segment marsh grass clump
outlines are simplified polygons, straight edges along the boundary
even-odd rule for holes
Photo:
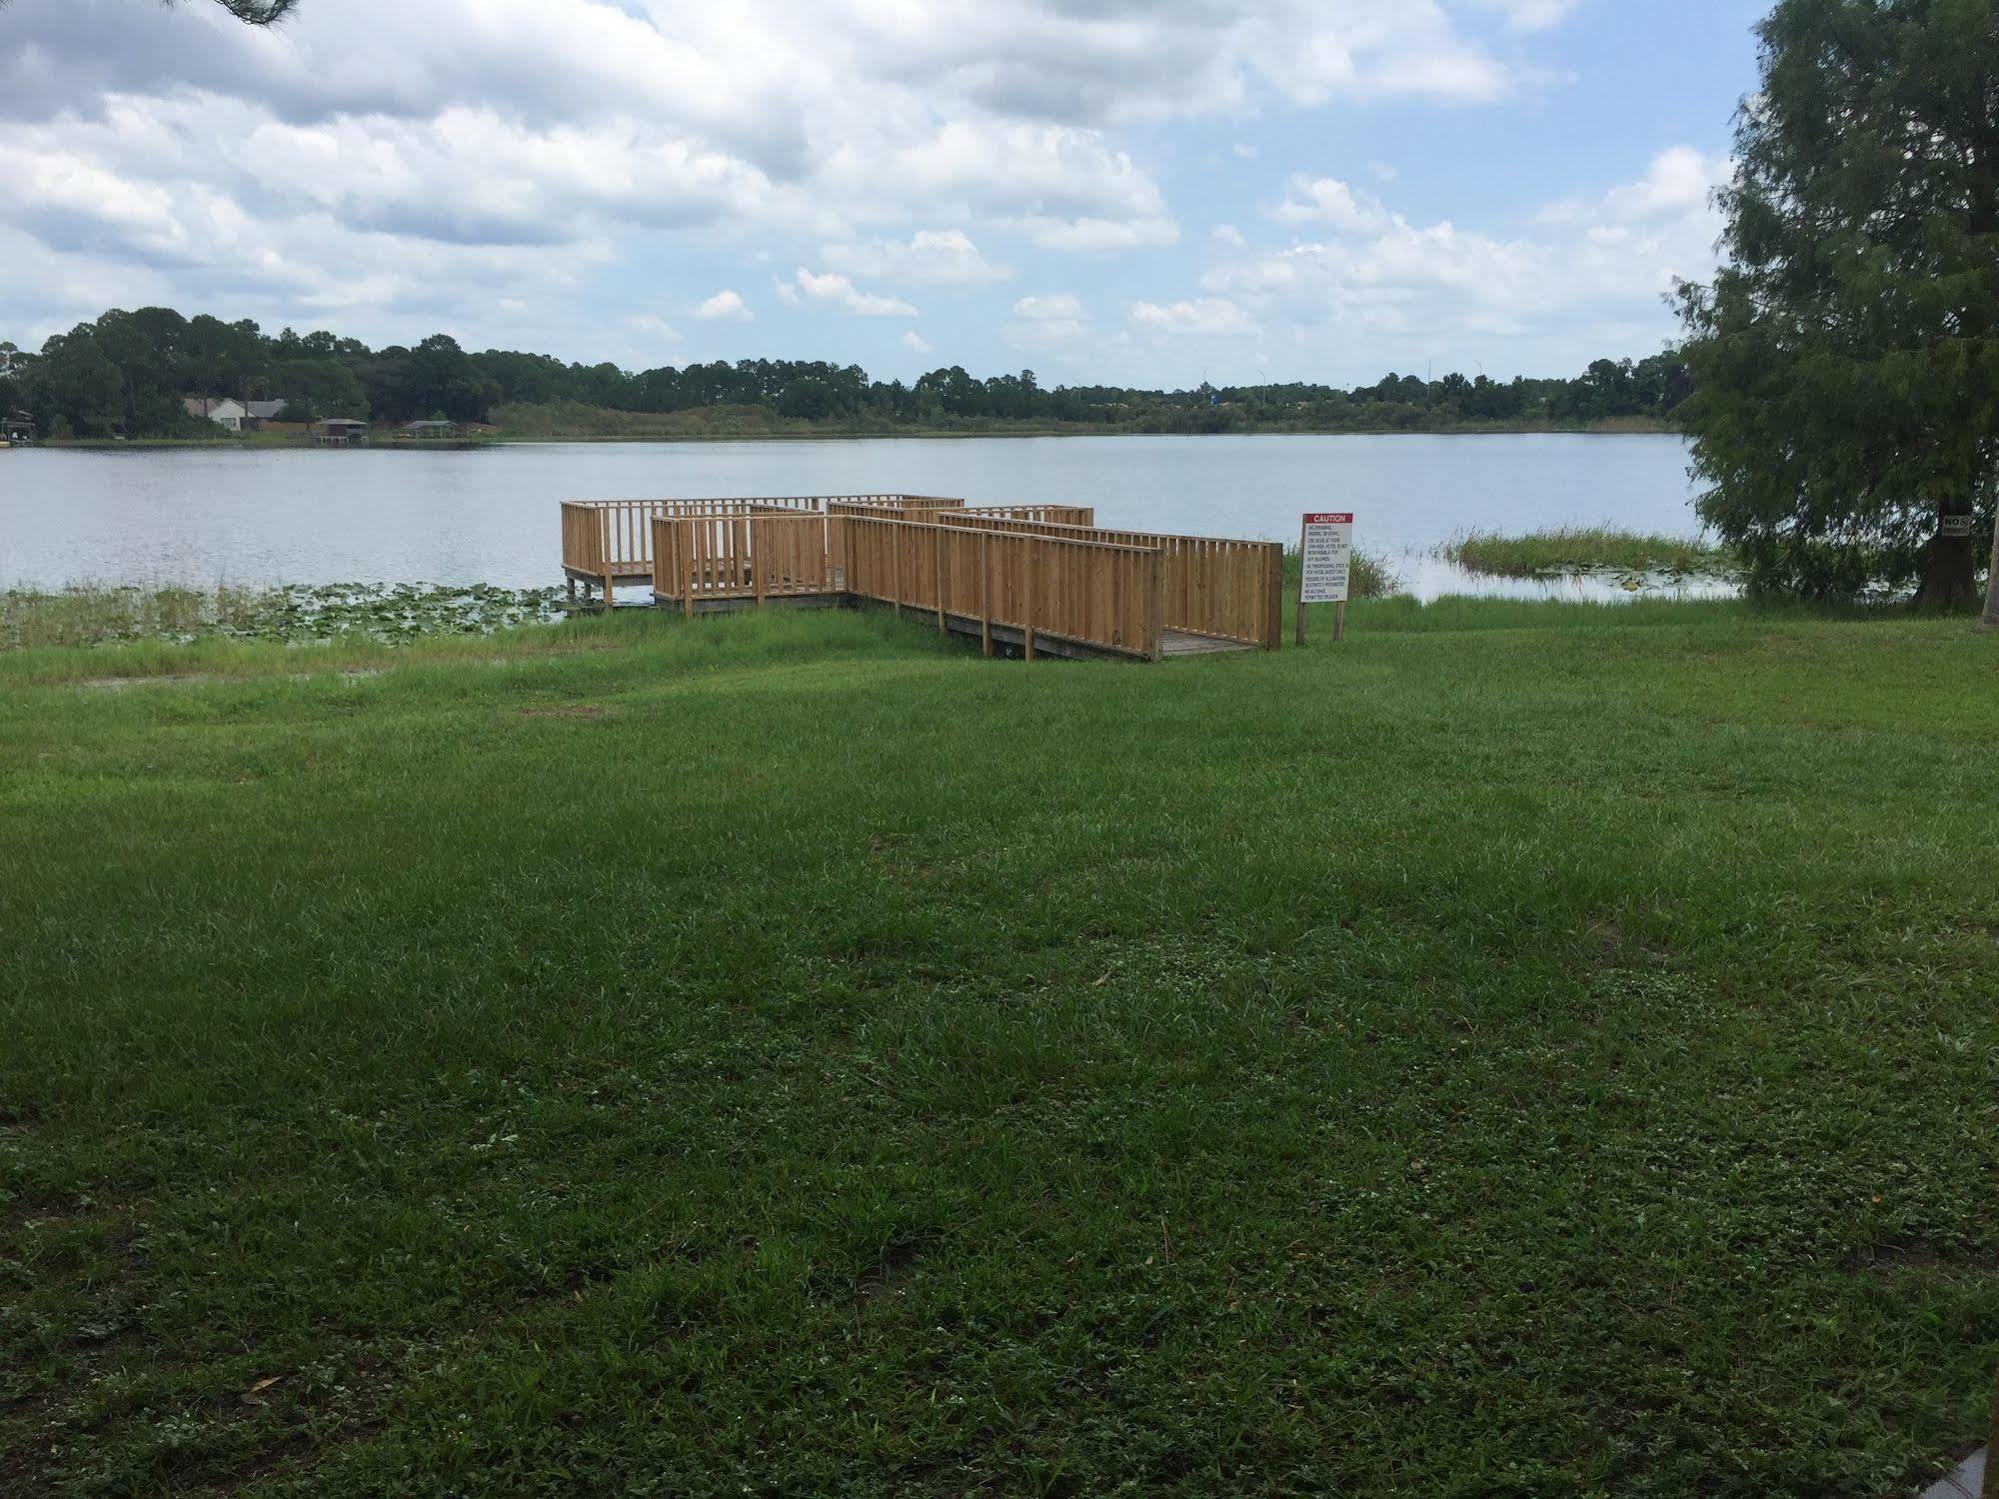
[[[1475,531],[1442,546],[1439,555],[1468,571],[1498,577],[1536,579],[1593,574],[1733,577],[1737,568],[1729,551],[1706,541],[1628,532],[1606,527],[1556,527],[1517,536]]]
[[[557,618],[564,612],[559,590],[468,585],[334,583],[267,587],[218,586],[212,589],[81,584],[51,591],[21,588],[0,591],[0,650],[151,641],[186,643],[211,637],[302,643],[354,636],[397,644],[432,634],[483,633]]]
[[[1385,560],[1356,548],[1353,554],[1349,577],[1350,597],[1355,600],[1386,598],[1400,594],[1403,586],[1401,578]],[[1302,560],[1299,551],[1293,546],[1285,551],[1284,568],[1287,593],[1294,597],[1301,583]]]

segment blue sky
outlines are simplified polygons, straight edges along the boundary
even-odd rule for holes
[[[1041,0],[708,0],[311,0],[275,34],[242,29],[205,0],[14,0],[0,10],[0,104],[14,165],[0,180],[0,335],[28,346],[106,307],[157,304],[400,343],[445,330],[470,347],[521,347],[635,367],[756,356],[839,359],[888,378],[956,362],[979,374],[1031,366],[1045,383],[1370,382],[1386,371],[1570,374],[1598,355],[1643,356],[1673,335],[1661,297],[1674,276],[1705,276],[1717,229],[1707,195],[1726,175],[1732,109],[1754,82],[1753,25],[1766,6],[1739,0]]]

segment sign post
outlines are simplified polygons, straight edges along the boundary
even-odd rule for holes
[[[1296,620],[1296,645],[1305,645],[1307,605],[1332,602],[1336,607],[1334,640],[1343,641],[1345,608],[1348,597],[1353,544],[1354,516],[1350,513],[1305,514],[1301,531],[1301,588]]]

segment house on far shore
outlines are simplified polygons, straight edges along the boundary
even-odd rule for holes
[[[348,447],[365,445],[367,441],[367,423],[356,419],[330,418],[312,424],[311,430],[318,445],[325,447]]]
[[[186,397],[183,401],[184,408],[190,416],[205,418],[230,431],[254,431],[264,422],[273,419],[289,403],[283,399],[242,402],[232,398]]]
[[[249,415],[244,405],[232,398],[186,397],[183,401],[184,410],[191,416],[205,418],[230,431],[245,431],[245,418]]]
[[[413,420],[404,425],[404,434],[409,437],[419,439],[449,437],[455,436],[457,431],[456,423],[448,420]]]

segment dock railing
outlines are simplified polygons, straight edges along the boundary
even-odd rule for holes
[[[572,578],[603,582],[607,603],[617,580],[648,576],[657,601],[692,611],[700,604],[801,597],[861,597],[936,615],[941,629],[974,626],[990,650],[994,629],[1015,633],[1030,651],[1037,638],[1137,656],[1158,656],[1171,634],[1273,649],[1280,647],[1284,556],[1278,543],[1102,528],[1069,517],[1094,519],[1091,507],[1058,505],[970,506],[940,497],[866,496],[571,502],[562,505],[564,562]]]
[[[1016,533],[1025,532],[1161,550],[1165,557],[1165,629],[1276,650],[1282,645],[1283,549],[1280,543],[1121,530],[968,512],[954,519],[953,524]]]
[[[657,600],[677,605],[690,614],[702,600],[818,596],[840,592],[829,570],[828,529],[839,521],[817,513],[750,512],[727,516],[657,517],[652,523],[653,591]]]
[[[1003,531],[959,526],[948,512],[929,523],[856,516],[829,518],[829,525],[845,530],[845,592],[891,604],[900,613],[935,618],[938,629],[978,627],[984,651],[992,654],[995,630],[1017,633],[1025,655],[1032,660],[1038,645],[1052,640],[1157,661],[1163,652],[1162,552],[1158,549],[1058,536],[1030,529]]]
[[[1095,509],[1089,506],[1061,504],[1034,504],[1030,505],[1002,505],[966,507],[960,514],[970,517],[982,517],[1066,525],[1095,526]]]
[[[608,601],[617,582],[648,578],[653,571],[652,520],[663,518],[716,517],[762,513],[825,513],[831,506],[900,507],[922,497],[882,495],[715,497],[682,499],[595,500],[562,502],[563,566],[570,579],[600,584]],[[926,503],[955,506],[963,501],[938,499]]]

